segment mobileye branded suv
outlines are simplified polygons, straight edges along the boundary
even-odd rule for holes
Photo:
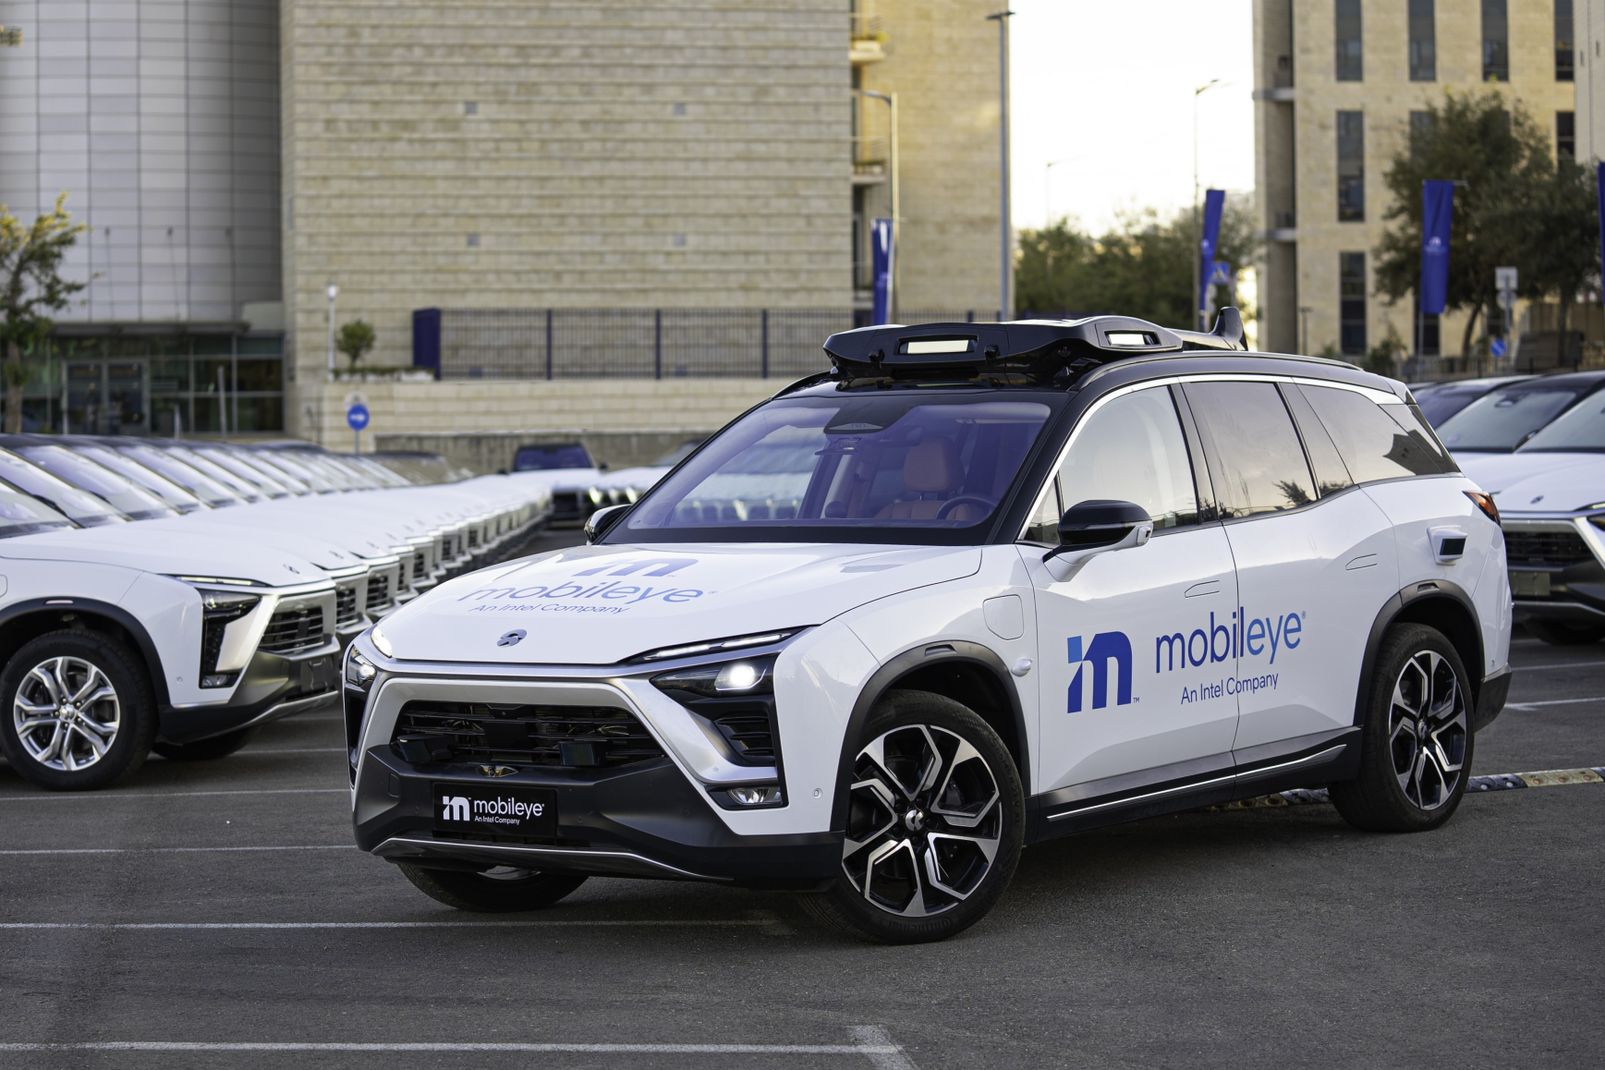
[[[1507,694],[1510,597],[1493,503],[1457,471],[1399,384],[1333,361],[1243,353],[1241,322],[1231,310],[1212,333],[1175,332],[1133,319],[873,327],[830,337],[831,371],[798,382],[732,422],[634,504],[596,514],[587,544],[444,583],[358,638],[343,667],[356,839],[442,903],[473,910],[521,910],[557,901],[593,874],[674,877],[809,890],[817,914],[886,942],[940,939],[978,920],[1007,886],[1023,845],[1093,826],[1298,786],[1328,784],[1340,813],[1367,830],[1427,830],[1449,819],[1467,786],[1475,730],[1497,715]]]

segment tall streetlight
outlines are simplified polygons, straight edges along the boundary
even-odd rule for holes
[[[1214,79],[1195,88],[1193,95],[1193,188],[1192,212],[1193,218],[1192,287],[1189,302],[1194,329],[1205,329],[1207,325],[1202,324],[1200,263],[1202,246],[1202,228],[1199,203],[1199,135],[1198,112],[1199,98],[1206,92],[1224,84],[1221,79]]]
[[[328,333],[327,366],[329,374],[332,381],[336,369],[335,352],[335,329],[336,301],[339,290],[338,286],[331,281],[328,285],[326,291],[328,306],[328,322],[327,327]]]
[[[1010,180],[1010,126],[1009,101],[1008,20],[1014,13],[1009,9],[986,16],[987,21],[997,21],[999,32],[1000,113],[1000,288],[999,311],[1000,318],[1007,317],[1011,311],[1010,297],[1012,236],[1011,231],[1009,186]]]
[[[898,244],[900,217],[899,144],[897,98],[896,93],[884,93],[863,89],[853,89],[852,93],[857,96],[882,102],[889,106],[889,156],[890,184],[889,193],[892,236],[892,282],[887,311],[889,320],[896,321],[898,257]]]

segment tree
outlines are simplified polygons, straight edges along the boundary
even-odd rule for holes
[[[1553,168],[1547,135],[1518,104],[1513,106],[1495,90],[1479,94],[1447,93],[1441,105],[1427,108],[1427,121],[1412,130],[1412,143],[1392,160],[1383,179],[1393,199],[1383,216],[1388,226],[1375,252],[1377,292],[1390,303],[1415,298],[1419,286],[1423,182],[1428,179],[1457,180],[1455,198],[1446,309],[1469,310],[1460,352],[1468,353],[1478,321],[1492,299],[1494,267],[1521,263],[1523,251],[1531,254],[1526,215]]]
[[[1191,209],[1183,209],[1163,218],[1154,210],[1121,216],[1116,225],[1099,237],[1091,237],[1064,220],[1042,229],[1021,232],[1020,252],[1015,271],[1016,305],[1022,310],[1058,313],[1116,313],[1182,327],[1191,321],[1188,296],[1191,291],[1192,259],[1196,248]],[[1255,255],[1253,224],[1247,209],[1229,197],[1217,246],[1217,259],[1245,268]]]
[[[1551,162],[1546,155],[1524,175],[1521,198],[1502,202],[1489,212],[1489,224],[1512,239],[1507,263],[1518,267],[1523,297],[1536,298],[1555,295],[1559,306],[1558,327],[1564,354],[1570,313],[1579,292],[1599,275],[1598,245],[1599,225],[1596,180],[1592,170],[1567,157]]]
[[[372,325],[363,320],[359,319],[343,324],[336,335],[336,348],[349,359],[353,370],[365,354],[372,349],[376,341],[376,334]]]
[[[4,427],[8,433],[21,432],[22,394],[28,379],[24,356],[38,348],[53,326],[49,315],[66,307],[72,295],[84,289],[88,283],[61,278],[60,270],[63,260],[86,226],[73,223],[65,207],[66,193],[60,194],[50,212],[38,216],[31,226],[25,226],[6,206],[0,205],[0,330],[0,360],[5,388]]]

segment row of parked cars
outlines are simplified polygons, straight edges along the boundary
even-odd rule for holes
[[[264,722],[337,699],[342,650],[352,637],[442,580],[516,553],[553,515],[550,482],[537,473],[468,477],[431,454],[348,456],[298,442],[251,446],[110,437],[0,435],[0,753],[21,776],[50,789],[101,787],[137,768],[153,750],[171,759],[211,759],[233,752]]]
[[[553,491],[553,522],[582,522],[597,510],[615,505],[632,504],[700,444],[701,439],[688,439],[646,465],[610,471],[607,464],[595,459],[586,445],[578,440],[557,440],[527,443],[515,449],[511,472],[541,472],[551,483]]]
[[[1553,644],[1587,644],[1605,638],[1605,369],[1540,376],[1514,376],[1414,386],[1413,395],[1464,472],[1495,497],[1502,519],[1516,617],[1536,637]]]

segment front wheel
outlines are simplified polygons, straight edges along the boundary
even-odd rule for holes
[[[1356,780],[1330,785],[1330,797],[1337,810],[1351,825],[1371,831],[1408,832],[1437,828],[1450,818],[1462,799],[1470,773],[1474,742],[1470,721],[1472,696],[1466,671],[1456,650],[1440,632],[1422,625],[1408,624],[1390,630],[1379,653],[1361,740],[1361,768]]]
[[[811,913],[840,929],[884,943],[916,943],[946,939],[975,923],[992,908],[1012,878],[1022,846],[1024,819],[1022,788],[1012,756],[996,732],[971,709],[933,692],[899,691],[886,696],[868,720],[846,775],[847,811],[841,865],[829,891],[804,900]]]
[[[418,889],[437,901],[459,910],[481,913],[501,913],[534,910],[554,904],[580,887],[586,880],[585,876],[547,873],[511,867],[496,867],[480,871],[430,868],[411,863],[398,863],[403,875]]]

